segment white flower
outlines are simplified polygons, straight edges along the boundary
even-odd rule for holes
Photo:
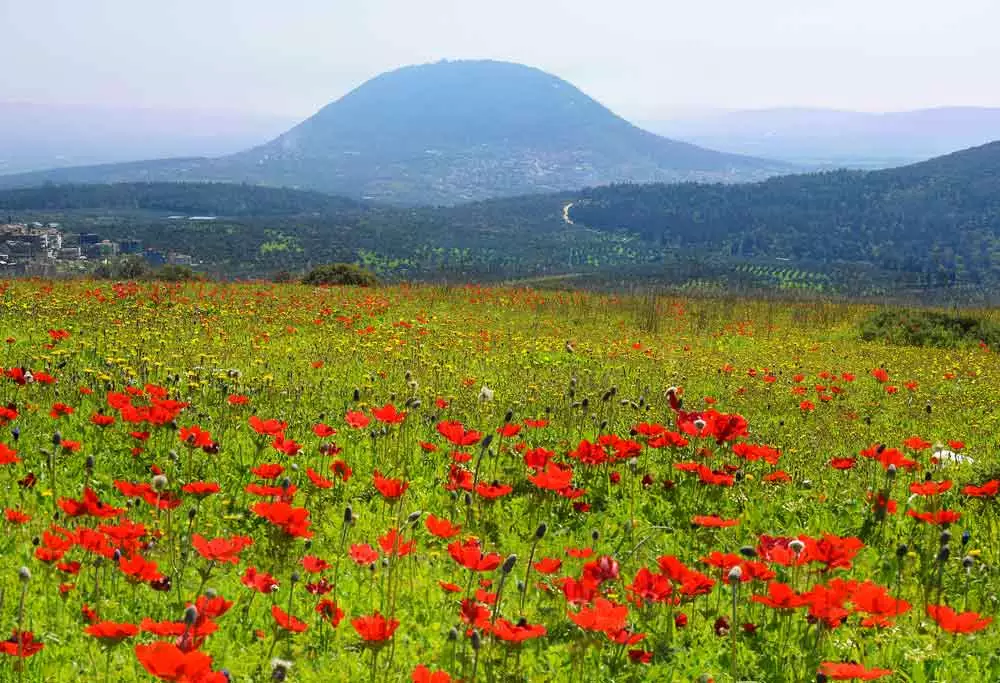
[[[480,402],[491,402],[494,398],[494,391],[485,385],[483,385],[479,393],[479,397],[478,398]]]

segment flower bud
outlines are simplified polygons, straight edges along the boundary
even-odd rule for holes
[[[742,568],[738,565],[734,565],[730,570],[727,577],[730,584],[736,584],[741,580],[742,576]]]
[[[18,571],[18,576],[19,580],[23,583],[28,583],[31,579],[31,572],[26,566],[22,566]]]
[[[546,535],[547,531],[547,525],[545,522],[541,522],[537,528],[535,534],[535,539],[541,540]]]
[[[789,542],[789,548],[797,554],[802,552],[805,547],[805,543],[799,539],[795,539]]]
[[[184,623],[188,626],[193,626],[198,619],[198,612],[195,606],[189,605],[184,611],[183,619]]]
[[[517,554],[512,554],[507,557],[501,567],[501,572],[505,575],[510,573],[513,569],[516,564],[517,560]]]
[[[157,491],[162,491],[166,488],[168,484],[168,480],[166,476],[162,474],[158,474],[153,477],[152,482],[153,489]]]

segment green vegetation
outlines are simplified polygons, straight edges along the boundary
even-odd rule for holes
[[[375,274],[356,265],[344,263],[334,263],[318,266],[309,271],[302,279],[302,284],[313,286],[343,285],[369,287],[377,285],[378,281]]]
[[[867,341],[876,340],[892,344],[946,348],[955,348],[980,344],[1000,348],[1000,325],[997,321],[968,314],[961,314],[927,310],[884,310],[874,313],[861,324],[861,338]]]

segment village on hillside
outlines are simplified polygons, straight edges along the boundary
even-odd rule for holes
[[[174,252],[164,252],[150,248],[143,248],[142,241],[135,239],[109,240],[94,232],[77,233],[64,230],[61,224],[55,222],[43,223],[39,222],[17,223],[0,223],[0,276],[41,276],[48,277],[64,274],[83,272],[117,257],[131,255],[143,258],[150,266],[159,266],[167,264],[189,266],[195,262],[191,255]]]

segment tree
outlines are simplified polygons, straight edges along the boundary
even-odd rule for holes
[[[377,277],[372,272],[353,264],[345,263],[332,263],[318,266],[309,271],[302,280],[303,284],[315,286],[330,285],[349,285],[365,287],[378,285]]]

